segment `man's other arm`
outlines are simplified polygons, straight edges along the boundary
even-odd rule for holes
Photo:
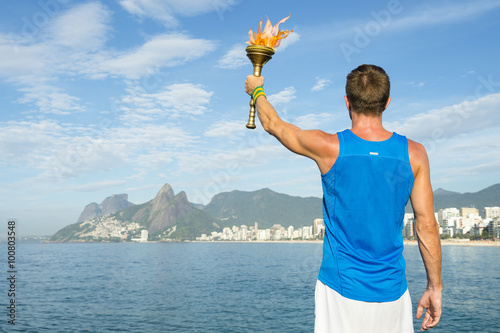
[[[430,169],[427,154],[424,147],[420,144],[409,140],[409,145],[410,159],[415,177],[413,189],[410,197],[413,208],[417,235],[420,252],[423,260],[427,275],[427,288],[419,301],[416,315],[417,319],[421,318],[425,307],[427,310],[421,326],[422,331],[435,327],[439,322],[441,316],[442,306],[441,254],[441,246],[438,225],[435,219],[434,210],[433,194],[430,179]]]
[[[336,135],[332,135],[319,130],[303,130],[296,126],[282,120],[278,115],[274,108],[265,97],[258,97],[256,103],[257,115],[265,131],[277,138],[285,147],[294,153],[308,157],[314,160],[323,174],[329,171],[333,165],[338,154],[338,139]],[[251,94],[255,87],[263,84],[263,77],[256,77],[252,75],[247,77],[246,86],[247,93]]]

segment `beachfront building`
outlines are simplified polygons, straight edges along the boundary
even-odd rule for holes
[[[313,235],[313,226],[306,226],[302,228],[302,239],[310,239],[314,238]]]
[[[245,225],[241,225],[239,232],[238,230],[238,235],[237,240],[242,241],[247,240],[248,236],[248,227]]]
[[[322,238],[324,237],[325,228],[324,224],[324,220],[318,218],[313,221],[313,234],[315,237]]]
[[[495,217],[497,218],[491,219],[488,223],[488,231],[489,235],[495,238],[500,238],[500,217]]]
[[[441,234],[448,235],[451,237],[456,234],[462,234],[467,233],[470,229],[470,228],[464,232],[463,227],[462,221],[463,221],[462,217],[458,216],[453,216],[455,217],[449,217],[445,218],[442,220],[441,229],[442,230]]]
[[[405,214],[405,217],[403,231],[403,237],[407,239],[413,238],[416,237],[415,230],[415,223],[414,219],[413,214]]]
[[[500,217],[500,207],[496,206],[497,207],[484,207],[484,215],[485,219],[489,219],[488,218],[492,219],[498,217]]]
[[[476,236],[482,236],[484,230],[487,230],[488,226],[489,225],[483,222],[481,222],[477,224],[471,229],[471,235]]]
[[[469,214],[469,216],[465,218],[462,218],[462,224],[463,234],[467,234],[468,233],[472,235],[471,229],[475,226],[481,223],[482,221],[481,217],[477,214]]]
[[[445,209],[440,209],[438,212],[438,217],[437,219],[440,226],[443,226],[443,220],[455,217],[459,217],[460,215],[460,211],[456,208],[447,208]]]
[[[223,229],[221,239],[224,240],[229,240],[233,239],[233,236],[234,234],[231,228],[226,227],[224,228]]]
[[[267,230],[271,231],[268,229],[266,229],[262,230],[262,229],[258,231],[258,236],[256,240],[261,241],[267,240],[268,235],[267,234]]]
[[[470,216],[479,216],[479,210],[473,207],[462,207],[460,210],[460,216],[463,216],[461,217],[466,218]]]
[[[441,231],[441,235],[452,237],[455,235],[455,232],[453,228],[446,227],[448,228],[442,228]]]
[[[303,237],[302,236],[302,230],[300,229],[296,230],[295,230],[293,234],[293,238],[291,239],[295,239]]]
[[[147,242],[148,240],[148,230],[141,230],[141,237],[139,238],[133,238],[130,240],[137,242]]]

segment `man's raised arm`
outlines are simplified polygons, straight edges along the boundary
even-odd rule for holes
[[[298,127],[292,124],[286,122],[281,119],[272,105],[263,97],[259,97],[256,102],[256,106],[258,117],[265,131],[277,138],[285,147],[294,153],[308,157],[315,161],[320,169],[321,173],[325,173],[329,171],[338,155],[338,140],[336,135],[332,135],[319,130],[302,130]],[[249,75],[245,83],[245,89],[247,93],[251,95],[255,88],[264,84],[264,78]],[[337,139],[337,145],[334,144]]]
[[[421,318],[425,307],[427,310],[421,326],[422,331],[435,327],[439,322],[441,316],[442,306],[441,254],[441,246],[438,225],[435,219],[434,212],[433,194],[430,179],[430,169],[427,154],[424,147],[420,144],[409,140],[409,145],[410,159],[415,177],[413,189],[410,197],[415,217],[415,223],[419,247],[426,271],[427,277],[427,288],[419,301],[416,315],[417,319]]]

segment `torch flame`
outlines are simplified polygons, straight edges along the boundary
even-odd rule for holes
[[[252,45],[258,45],[270,47],[276,49],[280,44],[281,40],[287,37],[293,30],[287,31],[283,30],[279,31],[279,24],[283,23],[288,20],[291,15],[279,21],[276,25],[272,26],[268,17],[267,21],[263,31],[262,30],[262,25],[263,21],[260,21],[258,30],[257,34],[253,33],[252,29],[249,30],[249,41],[245,43]]]

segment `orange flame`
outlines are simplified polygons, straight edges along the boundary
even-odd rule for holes
[[[291,15],[279,21],[276,25],[272,26],[268,17],[267,21],[263,31],[261,30],[263,21],[260,21],[258,30],[257,34],[253,33],[252,29],[249,30],[249,41],[245,43],[252,45],[258,45],[270,47],[276,49],[280,44],[281,40],[287,37],[293,30],[287,31],[283,30],[279,31],[279,24],[283,23],[288,20]]]

